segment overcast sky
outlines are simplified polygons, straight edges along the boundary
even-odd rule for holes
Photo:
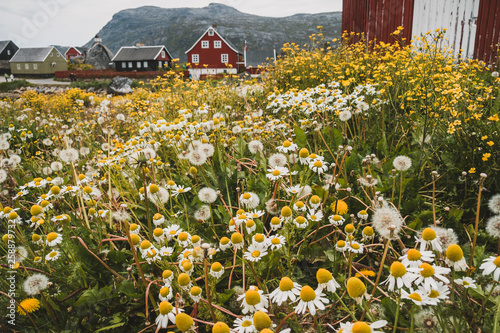
[[[81,46],[87,42],[112,18],[113,14],[123,9],[134,8],[147,5],[151,5],[166,8],[190,7],[197,8],[204,7],[213,2],[222,3],[235,8],[242,12],[262,16],[281,17],[301,13],[316,13],[338,11],[342,11],[342,0],[211,0],[191,0],[185,1],[171,0],[24,0],[3,0],[0,4],[0,40],[12,40],[20,47],[32,47],[52,45]]]

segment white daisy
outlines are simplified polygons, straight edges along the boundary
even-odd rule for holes
[[[443,251],[440,240],[437,236],[435,231],[431,228],[425,228],[422,232],[421,237],[417,239],[417,244],[420,243],[420,251],[425,251],[428,246],[429,246],[435,251],[441,252]]]
[[[56,250],[52,250],[45,256],[45,260],[48,261],[53,261],[57,260],[60,256],[60,252],[59,252]]]
[[[252,244],[247,248],[247,252],[244,253],[244,258],[250,261],[255,262],[259,261],[260,260],[266,255],[267,255],[267,251],[264,250],[260,247],[256,246]]]
[[[407,292],[405,289],[401,289],[401,295],[402,299],[408,299],[410,300],[417,305],[421,306],[424,305],[432,305],[434,302],[430,300],[427,294],[427,292],[420,290],[414,291],[413,288],[409,288],[411,292]]]
[[[238,333],[252,333],[256,332],[255,326],[253,324],[253,317],[251,316],[245,316],[241,318],[236,318],[234,322],[234,330]]]
[[[477,288],[476,283],[475,285],[476,281],[475,280],[469,277],[465,277],[462,279],[457,279],[453,280],[459,285],[461,285],[466,289],[470,288],[475,289]]]
[[[218,279],[223,275],[225,270],[223,266],[218,262],[215,262],[211,264],[211,268],[210,269],[209,274],[215,278]]]
[[[286,241],[285,237],[281,235],[273,235],[275,236],[270,236],[269,241],[270,249],[273,250],[278,250],[280,249],[285,245]]]
[[[490,256],[490,257],[484,260],[480,267],[483,271],[482,274],[485,275],[489,275],[489,274],[493,273],[494,280],[499,281],[500,275],[500,256],[494,257],[495,256]]]
[[[449,268],[433,265],[427,263],[423,263],[417,268],[408,268],[408,271],[417,274],[418,276],[415,282],[416,285],[423,284],[426,289],[430,289],[432,287],[436,287],[437,283],[436,279],[440,280],[445,283],[449,283],[449,280],[442,274],[446,274],[450,273],[451,269]]]
[[[409,249],[406,254],[400,257],[401,263],[406,267],[417,268],[421,265],[423,261],[432,262],[434,257],[434,254],[430,251],[419,251],[415,249]]]
[[[394,291],[394,289],[397,285],[397,289],[401,289],[404,285],[405,287],[410,288],[414,280],[418,278],[418,275],[414,273],[408,272],[404,264],[398,261],[394,261],[390,267],[390,274],[388,278],[381,284],[388,284],[388,291]]]
[[[252,313],[259,311],[267,312],[268,303],[267,296],[263,295],[263,291],[254,286],[250,286],[246,293],[238,297],[237,301],[242,301],[241,306],[243,307],[242,312],[243,314]]]
[[[274,167],[267,169],[267,172],[266,177],[274,181],[279,179],[285,176],[289,175],[289,169],[285,167],[281,167],[277,166],[278,167]]]
[[[341,226],[345,222],[345,218],[344,218],[340,215],[336,214],[334,215],[330,215],[328,219],[329,219],[330,224],[337,226]]]
[[[318,290],[322,290],[321,291],[325,289],[331,292],[336,292],[337,288],[340,288],[340,286],[333,276],[330,271],[329,271],[325,269],[321,268],[317,270],[316,276],[318,284]]]
[[[309,286],[302,286],[300,293],[300,302],[296,305],[295,310],[296,313],[299,314],[305,313],[306,310],[309,310],[310,314],[314,316],[316,313],[316,309],[325,310],[325,305],[329,303],[329,300],[326,298],[324,293],[319,289],[315,291]]]
[[[292,281],[289,277],[283,277],[280,281],[278,288],[277,288],[269,294],[270,300],[275,303],[279,306],[284,302],[288,300],[295,302],[297,298],[300,294],[300,290],[301,286],[297,283]]]
[[[314,211],[316,210],[310,209],[309,208],[309,212],[307,215],[307,219],[311,221],[312,222],[317,222],[321,221],[324,216],[323,212],[320,210]]]
[[[162,301],[160,304],[159,309],[160,314],[158,316],[155,321],[158,328],[166,328],[168,327],[168,323],[169,321],[175,324],[175,318],[176,314],[184,311],[183,309],[179,308],[174,308],[172,304],[166,301]]]
[[[51,247],[61,243],[63,238],[61,234],[54,232],[50,232],[46,237],[46,245],[51,246]]]

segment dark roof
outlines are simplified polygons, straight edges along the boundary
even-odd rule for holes
[[[2,52],[7,45],[12,41],[8,40],[5,40],[7,41],[0,41],[0,53]]]
[[[120,49],[112,60],[113,61],[133,61],[152,60],[156,60],[162,50],[166,50],[167,54],[170,56],[165,46],[127,46],[125,47],[121,47]]]
[[[186,54],[192,50],[200,41],[210,30],[212,30],[218,35],[220,39],[224,42],[234,51],[239,54],[242,54],[236,47],[225,38],[212,26],[210,26],[200,37],[185,53]]]
[[[52,50],[59,52],[55,47],[43,47],[41,48],[20,48],[16,53],[10,60],[12,62],[43,62]]]

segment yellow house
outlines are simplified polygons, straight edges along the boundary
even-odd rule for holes
[[[43,47],[41,48],[20,48],[10,60],[10,66],[12,74],[17,75],[31,75],[35,76],[42,75],[46,76],[49,75],[53,75],[55,71],[67,71],[67,62],[64,56],[54,47]]]

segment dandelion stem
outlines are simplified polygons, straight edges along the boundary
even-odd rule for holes
[[[354,321],[358,321],[357,320],[354,314],[346,305],[342,300],[342,299],[337,293],[337,292],[334,293],[335,295],[338,299],[344,308],[350,315]]]
[[[152,240],[153,240],[153,229],[152,229],[150,216],[148,200],[148,196],[147,194],[148,190],[146,182],[146,178],[145,169],[144,167],[140,167],[142,168],[142,176],[144,191],[145,199],[146,215],[148,227],[149,239]]]
[[[394,327],[393,333],[396,333],[397,331],[397,325],[399,317],[400,308],[400,304],[401,296],[399,292],[397,299],[397,305],[395,318]],[[413,317],[412,315],[412,319],[413,321]]]
[[[400,188],[399,195],[398,206],[398,210],[400,210],[402,196],[403,188],[403,172],[401,169],[400,178]]]
[[[483,187],[483,184],[485,177],[481,177],[479,183],[478,197],[477,201],[476,212],[475,225],[473,241],[472,245],[470,258],[469,261],[469,267],[472,267],[474,255],[475,246],[476,244],[478,231],[479,217],[480,211],[481,195]]]

